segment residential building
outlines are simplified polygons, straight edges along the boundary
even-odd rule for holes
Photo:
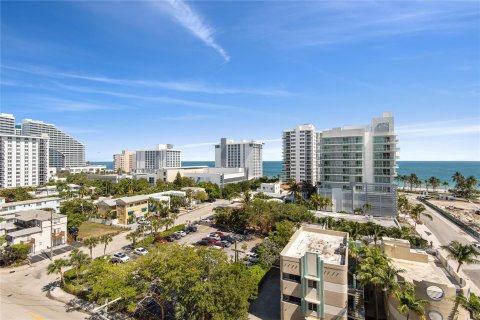
[[[7,220],[9,222],[13,222],[16,213],[35,209],[38,210],[50,208],[55,210],[55,212],[59,212],[61,198],[53,197],[44,198],[36,199],[14,202],[0,202],[0,218]]]
[[[277,182],[275,183],[261,183],[260,188],[256,191],[264,193],[269,193],[280,194],[282,190],[281,188],[281,184]]]
[[[30,119],[23,119],[21,126],[23,135],[34,135],[47,134],[49,138],[49,167],[62,168],[85,166],[85,146],[74,138],[60,130],[54,125]]]
[[[282,135],[283,147],[282,154],[283,152],[282,176],[283,180],[288,180],[292,179],[297,182],[306,182],[310,184],[315,185],[317,181],[317,153],[316,151],[317,137],[314,126],[310,124],[304,124],[292,129],[284,130]]]
[[[52,185],[54,186],[48,186],[37,188],[36,187],[35,191],[28,191],[28,192],[32,197],[37,198],[44,198],[48,197],[57,196],[59,195],[59,192],[56,185]]]
[[[6,232],[6,241],[10,244],[30,244],[31,248],[30,253],[37,254],[48,249],[52,246],[55,247],[66,243],[67,235],[67,216],[64,215],[36,209],[19,212],[15,214],[15,219],[14,223],[15,229],[8,228]]]
[[[394,119],[392,113],[384,113],[381,117],[372,119],[371,124],[366,126],[336,128],[322,131],[317,133],[318,184],[318,193],[332,199],[334,203],[333,211],[344,211],[349,213],[358,212],[371,215],[393,217],[397,215],[397,189],[394,181],[397,166],[396,162],[398,149],[394,128]]]
[[[0,113],[0,134],[15,135],[15,118],[12,114]]]
[[[62,171],[67,171],[72,174],[85,173],[95,174],[96,173],[105,172],[106,170],[106,165],[85,165],[83,166],[73,166],[65,168],[62,168]]]
[[[135,171],[141,173],[155,173],[156,170],[164,168],[181,167],[181,150],[173,149],[173,144],[158,144],[154,150],[142,150],[136,151],[136,167]]]
[[[0,133],[0,188],[28,187],[33,186],[38,186],[49,181],[48,169],[49,145],[49,140],[47,136],[30,136]]]
[[[247,179],[253,179],[263,177],[263,164],[262,160],[263,156],[263,147],[264,143],[252,140],[248,141],[244,140],[237,142],[223,138],[222,138],[219,144],[215,145],[215,168],[243,168],[245,171]]]
[[[428,254],[424,251],[410,248],[410,243],[406,240],[394,239],[383,237],[383,250],[386,256],[391,258],[391,263],[394,268],[403,270],[398,277],[398,282],[406,282],[413,283],[415,287],[415,295],[417,299],[427,300],[428,304],[424,308],[426,318],[433,320],[462,319],[470,319],[469,313],[462,308],[459,308],[455,301],[456,297],[461,294],[465,296],[469,296],[470,289],[465,280],[458,275],[452,267],[448,265],[446,260],[439,251],[436,256]],[[404,320],[406,315],[398,313],[398,301],[390,296],[385,296],[387,317],[392,320]],[[415,320],[424,319],[414,312],[410,312],[408,319]]]
[[[114,172],[118,172],[120,170],[121,173],[133,173],[136,168],[136,152],[134,151],[123,150],[122,153],[113,155],[113,168]]]
[[[157,170],[155,175],[149,174],[143,174],[135,175],[136,179],[141,178],[147,179],[150,183],[154,184],[157,180],[169,182],[173,182],[178,174],[182,177],[187,177],[192,179],[196,182],[209,182],[214,183],[220,186],[231,183],[233,183],[247,180],[246,173],[244,168],[215,168],[204,166],[193,166],[189,167],[165,168]]]
[[[336,320],[347,319],[349,302],[348,287],[348,233],[329,230],[325,230],[316,225],[305,225],[295,232],[287,245],[280,254],[281,290],[281,319],[315,319]]]

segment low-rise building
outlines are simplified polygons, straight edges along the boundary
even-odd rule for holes
[[[149,195],[137,195],[139,196],[123,197],[116,200],[116,206],[117,218],[120,224],[129,224],[134,223],[137,219],[142,217],[150,211],[148,211]]]
[[[37,198],[42,198],[47,197],[58,196],[59,194],[58,189],[57,191],[57,186],[53,185],[55,186],[50,186],[40,187],[38,188],[34,191],[30,191],[28,192],[32,197]]]
[[[275,183],[261,183],[260,188],[256,191],[260,192],[265,193],[271,193],[280,194],[282,189],[281,188],[281,184],[277,182]]]
[[[53,197],[45,198],[36,199],[21,201],[16,202],[0,203],[0,217],[8,221],[6,222],[13,222],[15,218],[15,214],[24,211],[36,209],[37,210],[49,208],[53,209],[57,212],[59,212],[61,198]]]
[[[294,233],[286,247],[280,252],[281,290],[281,319],[315,319],[336,320],[347,319],[349,299],[348,292],[348,233],[329,230],[325,230],[318,226],[308,225],[302,227]]]
[[[152,176],[153,175],[144,176],[150,183],[154,184],[158,180],[169,182],[173,182],[178,174],[182,177],[187,177],[192,179],[196,182],[210,182],[218,185],[222,185],[248,180],[244,168],[215,168],[204,166],[193,166],[191,167],[163,168],[156,171],[156,177]]]
[[[79,166],[64,168],[62,168],[62,171],[67,171],[71,174],[86,173],[98,173],[106,171],[106,166],[104,165],[89,165],[85,166]]]
[[[55,247],[66,243],[67,235],[67,216],[51,212],[40,210],[27,210],[15,214],[15,219],[14,223],[15,229],[10,228],[6,228],[6,241],[10,244],[30,244],[31,248],[30,253],[37,254],[44,250],[48,250],[51,246]]]
[[[468,297],[469,289],[465,280],[460,277],[452,268],[448,266],[444,257],[439,254],[437,257],[428,254],[424,251],[410,248],[410,243],[406,240],[395,239],[383,237],[383,248],[385,255],[391,258],[391,263],[395,268],[405,270],[399,274],[399,281],[413,283],[415,287],[415,295],[417,299],[427,300],[428,304],[424,308],[427,319],[434,320],[442,320],[453,319],[455,314],[456,319],[470,319],[469,315],[467,311],[455,304],[455,297],[461,293]],[[386,299],[387,303],[386,310],[388,319],[397,320],[401,320],[405,319],[405,315],[400,314],[398,310],[398,301],[389,295]],[[414,312],[410,312],[409,319],[414,320],[423,319]]]

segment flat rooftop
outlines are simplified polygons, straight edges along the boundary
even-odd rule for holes
[[[406,270],[400,274],[405,280],[410,282],[417,281],[425,281],[432,282],[445,285],[459,287],[455,279],[451,276],[448,273],[442,265],[432,256],[428,256],[428,263],[414,261],[395,258],[392,258],[392,265],[397,268]]]
[[[326,263],[332,264],[343,265],[344,264],[345,246],[346,248],[345,240],[345,236],[340,233],[337,235],[319,228],[302,227],[302,229],[298,230],[294,235],[287,246],[286,250],[281,253],[285,256],[296,258],[300,258],[307,252],[315,253],[321,256],[322,260]]]

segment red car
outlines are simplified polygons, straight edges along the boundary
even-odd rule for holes
[[[211,232],[210,235],[216,235],[220,237],[223,237],[224,235],[222,232],[218,231],[214,232]]]
[[[202,240],[206,241],[211,245],[218,243],[216,242],[218,241],[209,237],[204,237],[206,238],[202,238]]]

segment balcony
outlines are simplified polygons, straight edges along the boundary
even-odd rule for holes
[[[51,235],[53,239],[59,239],[64,237],[65,235],[64,231],[62,231],[58,233],[52,233],[52,235]]]

